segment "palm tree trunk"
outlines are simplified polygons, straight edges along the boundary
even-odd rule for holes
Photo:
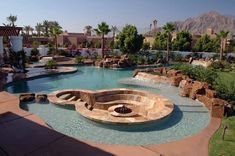
[[[104,34],[102,34],[102,58],[104,58]]]
[[[221,39],[220,48],[220,61],[224,60],[223,59],[223,39]]]
[[[57,37],[56,35],[55,37],[55,44],[56,50],[54,55],[57,54],[58,50]]]
[[[113,44],[115,40],[115,30],[113,33]]]
[[[169,63],[169,55],[170,51],[169,46],[169,36],[168,34],[167,45],[167,61],[166,59],[167,63]]]

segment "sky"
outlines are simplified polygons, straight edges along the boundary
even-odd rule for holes
[[[16,15],[18,19],[15,25],[20,26],[30,25],[34,27],[37,22],[41,22],[44,20],[49,20],[58,21],[64,30],[71,32],[82,32],[85,25],[90,25],[96,28],[98,23],[104,21],[111,25],[116,25],[117,27],[121,27],[127,24],[134,24],[141,32],[141,29],[148,28],[150,24],[154,19],[158,19],[158,25],[161,26],[170,21],[183,20],[189,17],[194,17],[209,11],[216,11],[225,15],[235,15],[235,0],[88,0],[90,1],[84,0],[0,0],[0,26],[3,23],[7,23],[6,18],[9,14]]]

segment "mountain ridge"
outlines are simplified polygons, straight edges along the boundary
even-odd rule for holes
[[[235,34],[235,16],[231,15],[222,15],[219,13],[215,11],[211,11],[200,15],[196,17],[190,17],[183,21],[178,21],[172,22],[175,24],[177,32],[178,31],[185,30],[195,34],[201,34],[205,33],[208,28],[212,28],[213,29],[215,33],[221,31],[219,30],[224,30],[228,31],[233,34]]]

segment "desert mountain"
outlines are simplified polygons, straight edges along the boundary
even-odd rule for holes
[[[224,30],[228,31],[233,34],[235,34],[235,18],[234,16],[222,15],[217,12],[212,11],[201,15],[197,17],[189,18],[184,21],[178,21],[174,22],[176,26],[176,30],[180,31],[181,30],[186,30],[193,33],[198,34],[205,33],[208,27],[213,29],[215,33],[221,31],[219,30]]]

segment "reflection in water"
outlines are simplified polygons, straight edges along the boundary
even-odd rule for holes
[[[15,93],[22,93],[23,92],[24,93],[29,92],[30,88],[29,90],[28,82],[23,80],[21,80],[17,82],[17,85],[13,85],[12,88],[12,92]]]

